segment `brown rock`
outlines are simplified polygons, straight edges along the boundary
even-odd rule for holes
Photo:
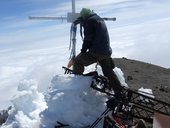
[[[170,93],[167,93],[169,87],[170,90],[170,70],[159,66],[135,60],[120,58],[114,58],[115,66],[121,69],[123,72],[126,79],[126,83],[128,84],[130,88],[134,89],[138,89],[142,87],[152,89],[155,97],[160,100],[170,103]],[[132,78],[134,79],[131,79]],[[162,91],[163,90],[165,91]]]

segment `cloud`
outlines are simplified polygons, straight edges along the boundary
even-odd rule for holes
[[[62,68],[60,67],[65,66],[67,62],[69,57],[69,53],[68,46],[69,42],[67,42],[67,44],[60,39],[56,40],[54,40],[60,43],[60,45],[59,46],[51,47],[52,48],[47,47],[43,47],[39,45],[39,47],[35,49],[20,50],[12,51],[7,51],[1,52],[0,57],[1,62],[0,65],[0,85],[2,85],[0,88],[0,93],[1,91],[0,98],[0,109],[8,107],[10,104],[9,102],[11,98],[15,93],[16,95],[16,89],[20,80],[27,79],[33,79],[37,81],[40,86],[39,85],[39,90],[44,91],[48,86],[52,77],[57,73],[59,73],[63,74]]]
[[[12,45],[14,49],[18,47],[24,47],[25,44],[25,47],[33,45],[31,46],[33,46],[41,44],[41,46],[45,45],[48,46],[53,45],[51,44],[57,45],[57,40],[63,38],[69,42],[69,30],[70,26],[69,24],[61,23],[60,25],[56,25],[54,24],[47,26],[38,27],[26,30],[28,29],[24,28],[18,29],[15,31],[9,32],[7,36],[6,34],[0,36],[0,41],[1,39],[0,46],[1,44],[1,49],[3,49],[3,47],[8,47],[9,49]]]
[[[170,27],[170,18],[164,18],[166,19],[161,19],[134,25],[129,25],[125,27],[120,27],[109,30],[111,37],[111,42],[113,50],[113,56],[122,57],[124,56],[132,59],[136,59],[141,61],[148,62],[164,67],[170,67],[170,65],[168,61],[167,60],[170,56],[168,53],[170,48],[170,43],[169,45],[170,36],[169,38],[170,32],[169,33]]]

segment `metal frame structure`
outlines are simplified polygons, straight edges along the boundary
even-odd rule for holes
[[[106,115],[107,118],[107,113],[111,111],[112,111],[112,116],[120,118],[123,120],[125,120],[130,123],[133,122],[133,119],[143,119],[147,122],[152,124],[153,122],[154,111],[155,112],[170,116],[170,104],[154,98],[148,96],[148,93],[142,92],[138,92],[137,90],[125,89],[122,90],[122,96],[118,98],[116,97],[115,97],[114,93],[108,91],[107,86],[108,88],[108,81],[106,77],[96,75],[98,76],[93,76],[93,79],[91,85],[92,88],[103,93],[107,94],[111,98],[108,100],[111,104],[111,108],[110,106],[102,113],[100,117],[95,120],[94,123],[87,127],[88,128],[95,128],[98,124]],[[74,73],[69,69],[65,67],[62,68],[65,70],[65,74],[70,74]],[[119,128],[119,126],[117,122],[113,121],[113,125],[114,125]],[[119,114],[120,112],[127,116],[125,117],[120,117]],[[105,103],[108,104],[108,102]]]
[[[122,90],[122,96],[118,98],[116,97],[115,97],[114,93],[107,91],[107,88],[108,86],[106,82],[105,77],[99,76],[95,77],[94,76],[94,80],[92,82],[91,86],[94,90],[95,89],[112,97],[110,101],[111,105],[112,104],[111,108],[112,110],[113,116],[121,118],[118,114],[120,113],[118,112],[124,113],[124,115],[128,115],[128,118],[125,120],[131,119],[129,120],[136,119],[143,119],[147,122],[152,124],[153,122],[154,113],[157,112],[166,115],[170,116],[170,104],[154,98],[148,96],[147,97],[148,93],[142,92],[138,92],[137,90],[125,89]]]

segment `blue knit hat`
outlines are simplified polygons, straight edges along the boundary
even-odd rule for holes
[[[92,11],[90,9],[86,8],[82,8],[82,10],[80,12],[80,17],[83,17],[84,18],[88,16]]]

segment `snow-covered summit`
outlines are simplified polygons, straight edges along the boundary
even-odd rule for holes
[[[57,121],[67,124],[74,128],[78,128],[92,124],[100,115],[106,108],[105,103],[107,99],[107,95],[98,92],[90,87],[91,82],[93,77],[75,75],[57,75],[52,78],[51,83],[47,91],[43,94],[37,91],[37,82],[32,80],[24,80],[19,84],[18,89],[18,93],[14,96],[12,100],[11,100],[13,104],[12,108],[9,112],[9,117],[5,124],[3,124],[2,128],[53,128]],[[118,76],[118,77],[123,85],[126,85],[123,75],[120,69],[116,68],[114,70]],[[100,123],[99,126],[100,128]]]

